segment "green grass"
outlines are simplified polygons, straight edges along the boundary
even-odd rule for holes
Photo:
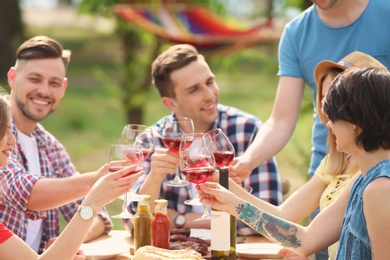
[[[39,34],[45,34],[59,40],[65,47],[72,50],[72,59],[68,69],[69,85],[65,96],[61,104],[55,113],[41,123],[65,145],[77,169],[81,172],[86,172],[95,170],[105,163],[109,145],[117,141],[123,126],[126,122],[121,103],[117,96],[112,94],[112,86],[118,84],[120,76],[118,72],[121,54],[118,39],[109,34],[101,34],[89,31],[61,28],[48,29],[36,28],[27,28],[28,36]],[[234,64],[230,64],[226,70],[221,66],[217,66],[221,60],[210,63],[220,88],[220,102],[229,105],[242,109],[259,117],[264,121],[269,117],[272,108],[277,86],[277,46],[261,46],[241,53]],[[307,180],[307,171],[310,159],[311,113],[306,112],[301,115],[294,134],[285,148],[276,156],[282,176],[289,179],[292,186],[291,191],[295,190]],[[151,124],[161,117],[170,112],[160,103],[160,98],[156,90],[152,88],[147,104],[145,104],[146,116],[144,124]],[[115,214],[120,211],[121,200],[117,200],[107,206],[110,213]],[[311,94],[307,91],[303,102],[305,106],[311,106]],[[123,229],[121,222],[114,220],[114,229]],[[229,60],[225,59],[223,64],[229,64]]]

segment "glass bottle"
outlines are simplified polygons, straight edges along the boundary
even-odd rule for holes
[[[168,216],[167,211],[168,201],[164,199],[157,199],[159,200],[155,200],[155,208],[154,217],[152,221],[152,245],[156,247],[167,249],[169,249],[170,239],[170,220]]]
[[[223,211],[217,211],[213,209],[213,215],[219,215],[219,217],[211,219],[211,260],[236,260],[236,238],[237,234],[236,225],[236,218]],[[220,175],[219,182],[222,186],[228,189],[228,177],[229,171],[227,167],[221,167],[219,171]]]
[[[148,195],[144,195],[142,199],[143,200],[138,201],[137,211],[136,214],[138,217],[134,219],[134,251],[138,250],[141,247],[147,245],[152,245],[151,240],[151,222],[153,217],[150,210],[150,201],[151,197]]]

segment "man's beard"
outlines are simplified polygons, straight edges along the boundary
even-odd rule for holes
[[[39,122],[43,120],[49,115],[54,112],[54,110],[50,110],[46,115],[42,116],[36,116],[30,112],[27,106],[19,100],[17,99],[16,101],[17,105],[21,111],[24,116],[29,119],[36,122]]]

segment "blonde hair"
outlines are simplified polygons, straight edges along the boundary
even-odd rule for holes
[[[339,152],[336,148],[336,144],[335,137],[331,131],[328,131],[327,137],[327,141],[328,151],[325,160],[324,172],[325,172],[333,176],[341,175],[347,172],[357,172],[359,169],[356,163],[351,163],[351,156],[343,152]],[[322,112],[322,95],[323,83],[326,77],[331,77],[332,80],[344,70],[337,68],[332,68],[325,72],[321,77],[318,83],[317,89],[316,104],[317,115],[323,124],[326,125],[328,120],[326,116]]]

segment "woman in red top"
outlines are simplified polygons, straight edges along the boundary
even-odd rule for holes
[[[15,235],[0,222],[0,256],[1,260],[22,259],[26,260],[31,259],[68,259],[78,260],[85,259],[85,256],[80,255],[76,255],[90,227],[95,216],[94,212],[98,212],[102,207],[126,192],[143,173],[142,172],[122,178],[122,176],[127,174],[133,166],[121,170],[113,173],[109,173],[105,176],[100,178],[94,185],[87,195],[79,208],[79,214],[76,214],[61,234],[47,250],[43,254],[39,255],[32,249],[21,239]],[[0,93],[0,167],[7,165],[7,159],[10,153],[11,148],[15,145],[15,138],[11,131],[11,116],[10,107],[7,98],[4,94]],[[0,184],[0,200],[2,190]],[[0,172],[0,182],[2,175]]]

